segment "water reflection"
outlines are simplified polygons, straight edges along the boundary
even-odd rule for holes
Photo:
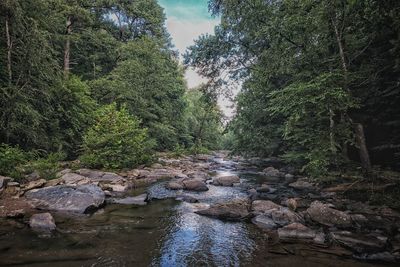
[[[169,231],[162,241],[159,258],[155,259],[152,266],[234,266],[238,266],[241,261],[249,260],[252,253],[255,247],[254,241],[250,238],[245,224],[239,223],[222,222],[222,221],[198,215],[192,212],[196,209],[196,205],[186,203],[182,203],[177,208],[176,219]]]

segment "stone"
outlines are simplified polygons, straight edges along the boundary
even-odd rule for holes
[[[308,239],[313,240],[316,236],[316,232],[300,223],[293,223],[278,229],[278,233],[279,239],[283,240],[302,239]]]
[[[298,206],[298,204],[297,199],[293,198],[291,198],[287,200],[286,203],[287,206],[290,210],[295,211],[297,210]]]
[[[84,169],[80,169],[75,172],[81,175],[90,179],[90,181],[95,182],[115,182],[124,181],[125,179],[121,176],[117,174],[109,172],[104,172],[96,170]]]
[[[147,201],[146,203],[147,198],[147,194],[141,194],[141,195],[133,197],[128,197],[120,199],[113,199],[110,201],[111,203],[129,205],[147,205]]]
[[[26,198],[30,201],[33,206],[38,209],[51,210],[63,212],[86,213],[98,208],[104,203],[105,195],[101,188],[95,185],[81,185],[77,186],[60,185],[56,186],[30,190],[25,194]]]
[[[308,214],[312,220],[321,224],[328,226],[342,227],[343,228],[350,227],[352,224],[351,216],[346,213],[332,208],[328,205],[322,203],[318,201],[314,201],[307,210]]]
[[[286,174],[285,174],[284,178],[289,180],[294,178],[294,175],[288,173]]]
[[[81,181],[87,179],[86,177],[79,174],[74,173],[70,172],[67,172],[61,176],[62,181],[66,184],[76,184]]]
[[[282,226],[289,225],[287,224],[298,222],[303,222],[303,218],[298,214],[286,208],[283,207],[279,209],[275,209],[271,210],[270,215],[274,222],[279,225]]]
[[[176,199],[176,200],[181,201],[183,201],[189,203],[197,203],[200,201],[194,197],[193,197],[189,195],[181,195],[183,196],[178,196]]]
[[[249,209],[249,204],[247,199],[236,199],[228,202],[212,204],[208,209],[196,211],[195,213],[206,216],[213,217],[225,220],[242,220],[250,216]]]
[[[208,161],[211,156],[210,155],[202,154],[198,154],[196,157],[197,160],[204,161]]]
[[[185,190],[198,191],[207,191],[209,190],[207,186],[203,180],[197,179],[188,179],[183,181],[184,188]]]
[[[271,201],[267,200],[256,200],[252,202],[251,210],[255,213],[267,213],[271,212],[271,210],[275,209],[279,209],[283,207]]]
[[[163,167],[164,166],[159,163],[155,163],[151,165],[151,168],[156,169],[162,169]]]
[[[241,182],[239,176],[235,175],[231,175],[229,176],[225,176],[215,177],[213,180],[213,185],[222,186],[233,186],[233,184]]]
[[[295,182],[289,184],[289,187],[291,187],[295,189],[302,190],[311,190],[315,188],[314,186],[315,185],[311,183],[306,181],[299,180]]]
[[[255,216],[257,217],[252,218],[252,223],[256,225],[262,229],[269,231],[270,230],[274,230],[278,228],[278,225],[274,222],[270,216],[263,214],[259,215]]]
[[[272,193],[270,192],[275,190],[269,186],[270,185],[264,184],[262,185],[261,186],[256,188],[257,192],[262,193]]]
[[[50,213],[39,213],[41,214],[36,214],[32,215],[29,221],[29,226],[35,231],[46,232],[50,232],[56,229],[55,221]]]
[[[249,189],[247,192],[249,195],[251,201],[252,199],[252,201],[257,199],[257,194],[258,196],[256,189],[252,188],[253,189]]]
[[[169,181],[171,182],[167,183],[166,188],[172,190],[180,190],[184,189],[184,188],[183,184],[175,181]]]
[[[359,235],[346,231],[339,231],[337,232],[331,232],[331,236],[333,240],[334,240],[341,245],[359,253],[383,251],[387,244],[387,239],[380,239],[374,236],[370,235]]]
[[[115,184],[103,183],[99,185],[101,187],[103,191],[106,190],[114,192],[126,192],[131,187],[127,184]]]
[[[7,186],[7,184],[13,180],[11,177],[1,176],[0,174],[0,189],[2,189],[2,188]]]
[[[24,190],[27,191],[37,188],[39,188],[45,185],[48,182],[44,179],[38,179],[40,180],[36,180],[29,182],[26,186],[25,184]]]
[[[56,179],[48,180],[45,185],[46,187],[59,185],[60,184],[64,182],[62,178],[58,178]]]
[[[188,172],[187,175],[190,178],[199,179],[205,181],[209,180],[210,179],[210,175],[209,177],[208,173],[201,171],[190,171],[192,172]]]
[[[23,209],[19,209],[15,210],[12,210],[8,212],[7,211],[6,217],[9,218],[23,218],[25,215],[25,210]]]
[[[280,177],[281,175],[280,171],[276,169],[273,167],[268,167],[263,170],[264,175],[272,177]]]
[[[68,168],[66,169],[64,169],[60,171],[56,174],[56,177],[59,178],[63,176],[65,174],[72,172],[72,170]]]

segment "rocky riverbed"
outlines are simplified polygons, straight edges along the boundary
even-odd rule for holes
[[[297,176],[293,170],[285,166],[278,159],[256,159],[246,160],[239,158],[227,159],[226,152],[175,159],[161,157],[157,163],[147,167],[115,173],[84,169],[71,170],[67,168],[60,172],[57,179],[48,181],[35,176],[28,183],[19,184],[6,177],[0,177],[1,192],[0,207],[0,265],[65,266],[70,265],[85,266],[191,266],[295,266],[300,261],[308,266],[367,266],[376,264],[395,265],[400,261],[400,214],[391,209],[345,198],[339,193],[340,187],[323,188],[318,184],[304,177]]]

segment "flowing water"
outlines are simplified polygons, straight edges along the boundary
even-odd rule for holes
[[[194,211],[220,200],[244,197],[247,191],[242,187],[218,187],[209,185],[210,190],[206,192],[186,194],[199,199],[200,203],[193,203],[180,202],[173,199],[154,200],[146,206],[108,205],[103,209],[90,216],[67,217],[55,214],[57,225],[57,232],[50,237],[38,236],[23,224],[8,220],[0,221],[0,266],[168,266],[326,266],[377,266],[354,260],[349,257],[339,257],[330,250],[314,249],[302,244],[272,245],[267,235],[250,223],[240,222],[225,222],[195,214]],[[162,198],[171,196],[171,192],[164,189],[162,183],[149,188],[150,196]],[[243,183],[262,183],[265,178],[251,173],[235,173],[240,175]],[[222,166],[216,173],[233,174],[232,162],[220,160]]]

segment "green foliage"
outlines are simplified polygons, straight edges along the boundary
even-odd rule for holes
[[[203,149],[218,149],[220,144],[222,132],[222,113],[219,108],[215,99],[212,95],[205,92],[205,88],[191,89],[186,95],[187,107],[185,117],[186,115],[186,124],[190,138],[188,147],[193,147],[194,152],[195,151]]]
[[[0,175],[9,176],[19,179],[22,175],[20,170],[19,167],[24,164],[29,160],[29,158],[28,154],[19,148],[17,147],[13,147],[6,144],[1,144],[0,147]]]
[[[149,129],[149,135],[157,141],[157,149],[161,150],[172,149],[180,140],[181,134],[185,132],[182,125],[183,116],[185,105],[183,98],[185,90],[185,85],[183,77],[183,72],[178,66],[178,64],[169,51],[165,51],[157,42],[150,38],[142,38],[123,45],[120,50],[120,59],[115,69],[108,75],[91,83],[92,90],[94,98],[103,104],[109,104],[115,101],[120,105],[125,104],[129,113],[136,116],[142,121],[143,125]]]
[[[45,179],[48,180],[55,179],[56,177],[57,172],[60,171],[60,161],[64,160],[66,157],[65,153],[60,152],[56,152],[58,153],[51,153],[46,156],[37,158],[24,165],[24,172],[26,173],[30,173],[34,171],[38,173],[40,177]]]
[[[360,123],[364,125],[366,140],[371,157],[374,162],[398,167],[400,142],[399,135],[399,105],[400,91],[398,86],[400,49],[398,44],[400,1],[349,1],[345,0],[323,1],[257,1],[216,0],[209,2],[209,8],[215,14],[221,16],[221,24],[216,27],[214,35],[201,36],[185,55],[185,64],[198,69],[200,74],[210,79],[219,92],[232,79],[242,83],[242,89],[236,98],[237,112],[229,127],[235,136],[233,146],[235,152],[250,155],[266,156],[275,155],[297,163],[308,173],[317,176],[337,168],[347,158],[358,160],[350,151],[358,148],[353,140],[355,133],[353,123]]]
[[[153,144],[148,138],[146,128],[142,128],[138,119],[130,115],[124,106],[119,111],[114,103],[103,107],[97,112],[96,121],[94,125],[88,129],[84,137],[83,146],[83,153],[80,159],[85,166],[97,168],[115,169],[126,168],[132,168],[136,166],[150,161],[152,157],[152,151]]]

